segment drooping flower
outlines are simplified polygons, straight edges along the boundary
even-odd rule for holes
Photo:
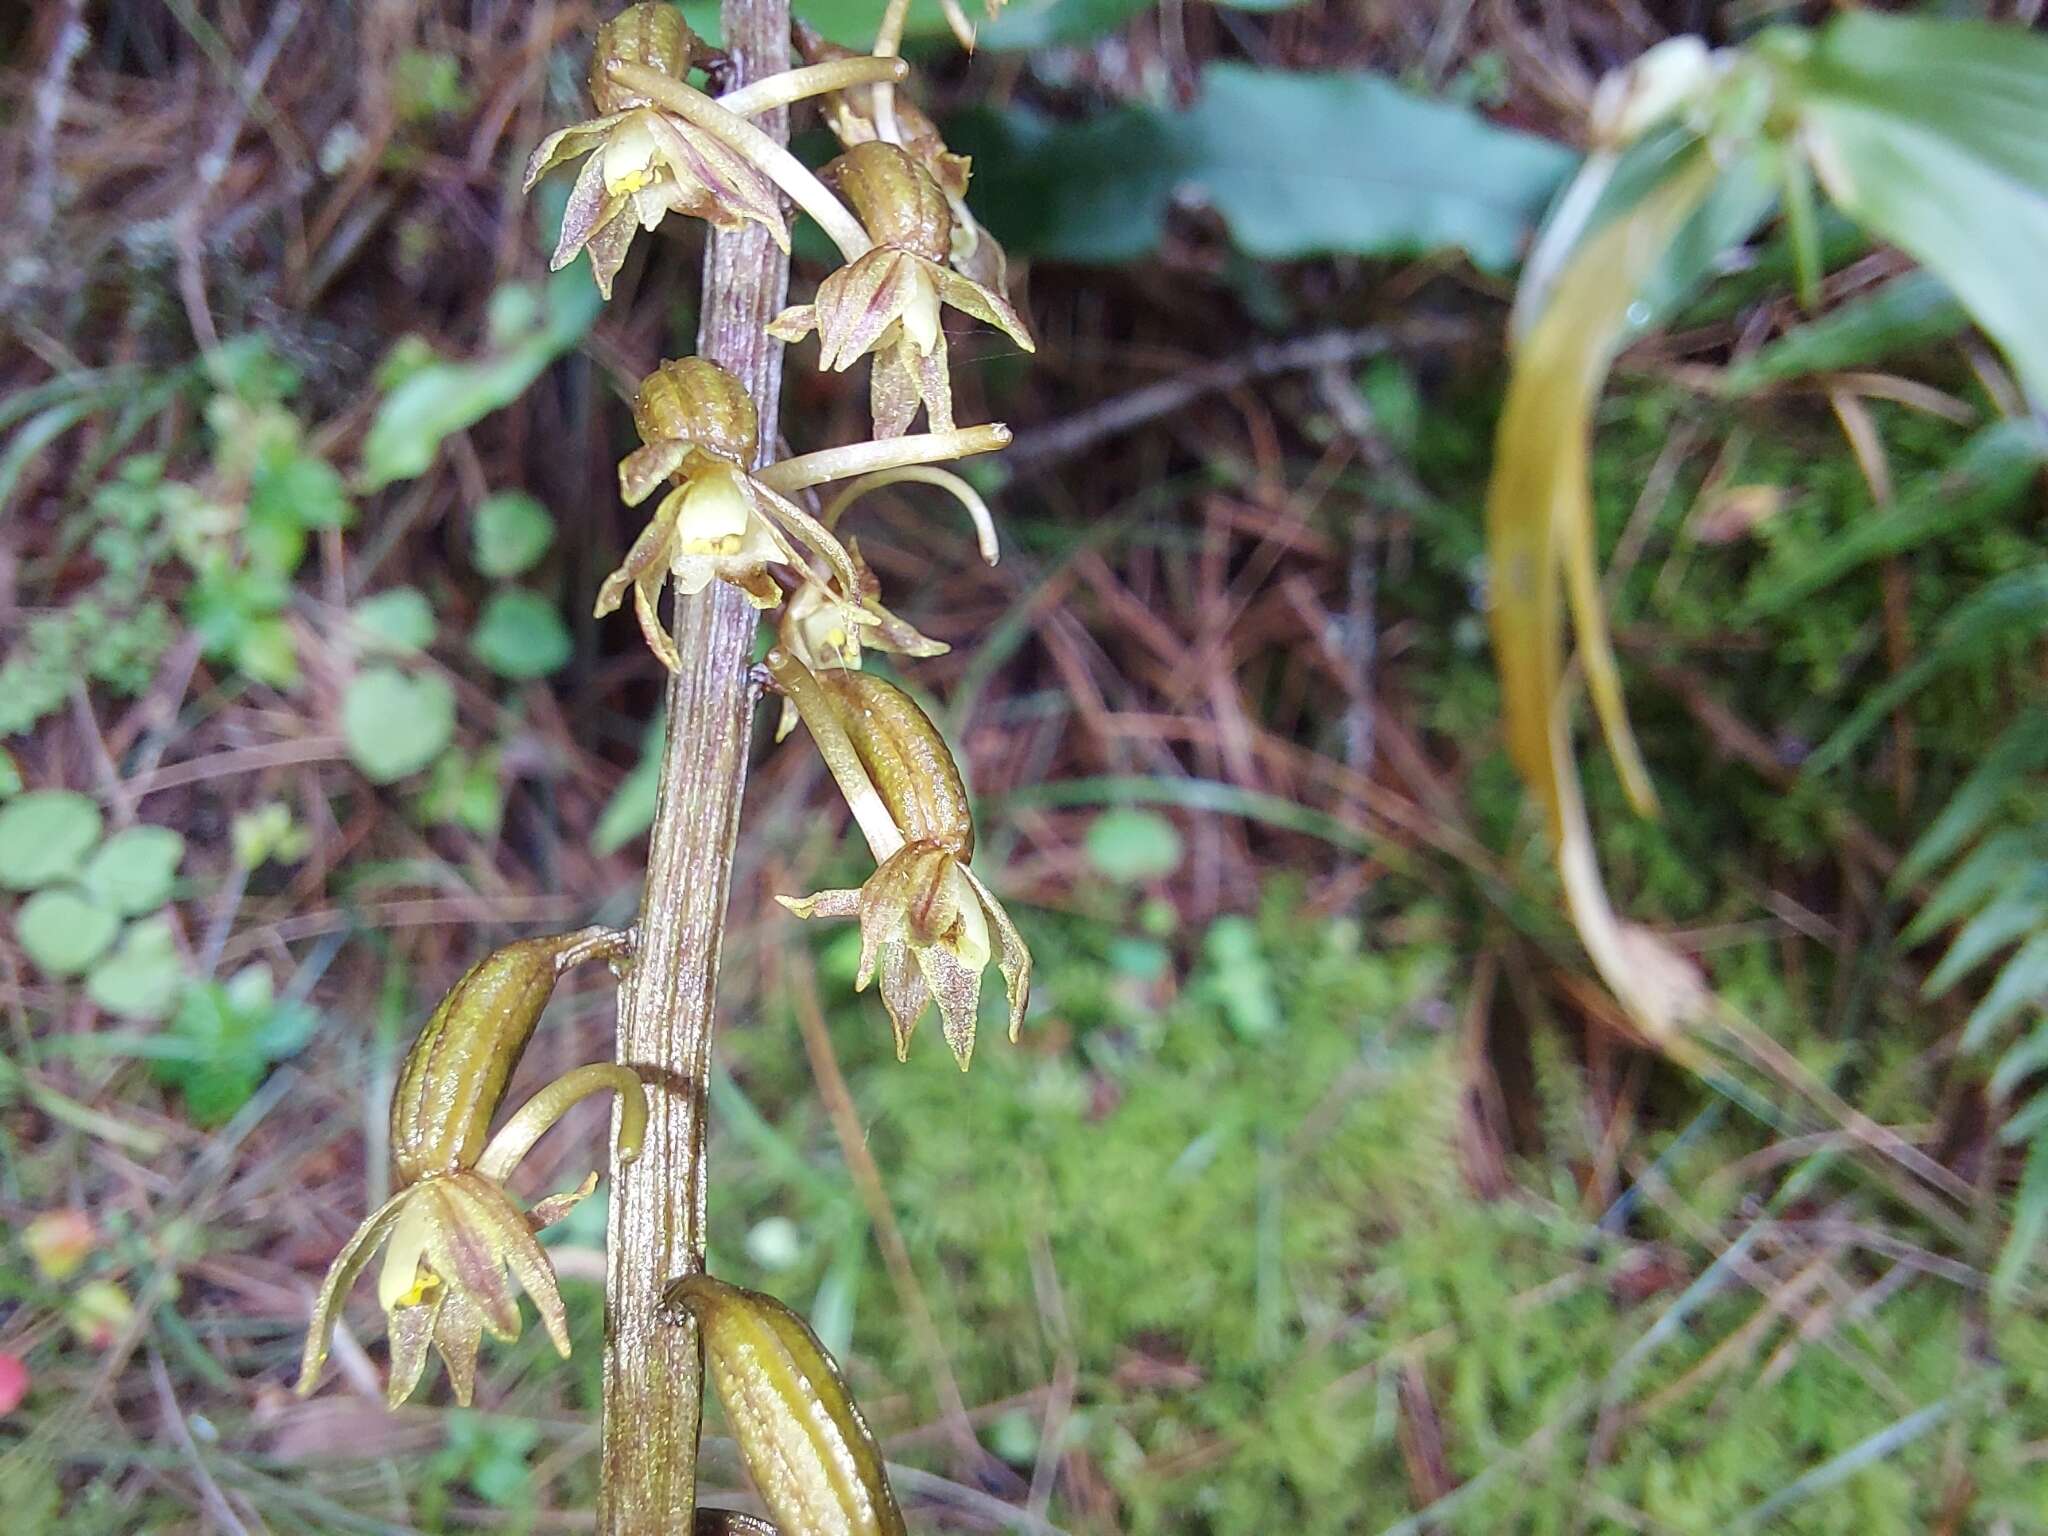
[[[383,1247],[377,1298],[387,1314],[391,1364],[386,1397],[394,1406],[408,1398],[421,1378],[430,1342],[444,1360],[458,1403],[470,1403],[481,1336],[510,1341],[519,1336],[520,1316],[513,1281],[533,1299],[549,1337],[562,1357],[570,1353],[566,1316],[549,1259],[533,1234],[563,1216],[594,1189],[597,1175],[522,1212],[505,1191],[503,1182],[536,1141],[571,1105],[597,1092],[614,1092],[621,1102],[617,1150],[622,1161],[637,1157],[646,1119],[645,1093],[635,1073],[604,1062],[571,1071],[534,1095],[491,1137],[488,1125],[560,974],[589,959],[617,960],[630,951],[629,934],[594,928],[507,945],[473,966],[436,1009],[405,1059],[393,1096],[390,1159],[399,1190],[358,1227],[327,1272],[312,1316],[296,1388],[303,1396],[316,1386],[335,1319],[355,1281]]]
[[[785,251],[790,242],[775,183],[764,171],[726,143],[652,106],[646,96],[621,86],[609,72],[614,63],[636,63],[681,82],[701,55],[701,45],[672,5],[643,2],[630,7],[599,27],[587,84],[599,116],[550,133],[531,157],[523,186],[528,190],[549,171],[581,156],[588,156],[571,192],[550,269],[559,270],[588,248],[598,289],[606,298],[636,230],[653,230],[670,211],[702,219],[729,231],[751,221],[761,224]]]
[[[819,98],[819,107],[827,125],[845,150],[876,141],[894,142],[930,175],[945,196],[953,220],[947,258],[956,271],[998,294],[1007,291],[1007,257],[1001,246],[975,218],[966,201],[972,168],[971,157],[951,152],[930,118],[886,81],[848,86]],[[864,57],[831,43],[800,19],[793,22],[793,35],[802,57],[814,63],[849,62]],[[878,95],[887,91],[894,132],[885,136],[878,122]]]
[[[776,899],[799,917],[857,918],[863,939],[856,990],[879,977],[882,997],[891,1018],[899,1060],[906,1058],[910,1037],[927,1004],[937,1000],[945,1037],[964,1071],[972,1058],[982,974],[993,959],[1005,981],[1011,1040],[1016,1040],[1028,999],[1031,958],[1020,934],[1002,906],[970,867],[975,833],[966,792],[949,749],[925,713],[900,688],[872,675],[844,669],[814,673],[778,645],[764,661],[775,687],[795,704],[863,831],[879,867],[863,886]]]
[[[849,592],[859,584],[851,558],[828,530],[786,497],[769,488],[749,471],[758,447],[758,415],[748,392],[730,373],[699,357],[667,362],[643,380],[633,402],[633,415],[644,445],[619,464],[621,493],[628,505],[638,505],[666,479],[676,482],[620,565],[602,584],[594,612],[600,618],[619,607],[629,587],[647,643],[672,670],[681,664],[655,605],[662,584],[672,580],[679,595],[690,595],[721,579],[736,585],[758,608],[780,604],[783,591],[766,571],[770,563],[810,569],[790,537],[793,533],[821,556]]]
[[[947,347],[940,314],[943,303],[998,327],[1028,352],[1036,349],[1027,327],[1005,297],[949,267],[953,218],[945,194],[931,176],[897,145],[876,141],[853,147],[827,167],[824,177],[850,201],[876,245],[820,282],[814,304],[789,307],[768,324],[769,334],[794,342],[815,329],[820,336],[820,368],[841,372],[872,352],[871,408],[876,436],[886,438],[904,435],[922,403],[935,432],[952,430],[953,418]]]
[[[618,568],[603,581],[594,611],[601,618],[619,607],[630,588],[644,636],[653,652],[673,670],[680,662],[656,605],[661,587],[672,580],[679,595],[695,594],[715,580],[730,581],[761,609],[781,604],[784,593],[767,568],[779,564],[824,591],[820,600],[847,608],[847,623],[857,623],[863,579],[851,555],[827,527],[789,499],[792,494],[832,480],[897,472],[931,462],[990,451],[1009,442],[1008,429],[996,425],[862,443],[800,456],[750,471],[758,446],[758,416],[746,389],[731,374],[700,357],[667,362],[641,382],[632,409],[644,445],[619,463],[621,493],[628,505],[638,505],[666,480],[674,483]],[[805,549],[824,563],[823,574],[812,566]]]

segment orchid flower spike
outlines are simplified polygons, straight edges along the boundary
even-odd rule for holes
[[[471,968],[442,1001],[405,1057],[391,1109],[391,1163],[399,1190],[359,1226],[329,1268],[314,1309],[296,1390],[307,1395],[317,1383],[335,1321],[350,1289],[381,1246],[386,1250],[377,1292],[388,1319],[391,1365],[386,1397],[394,1407],[412,1394],[422,1375],[429,1343],[441,1354],[459,1404],[471,1402],[481,1335],[511,1342],[520,1332],[520,1310],[507,1271],[534,1301],[549,1337],[563,1358],[571,1352],[566,1317],[549,1258],[533,1234],[564,1216],[595,1187],[596,1175],[522,1213],[502,1186],[514,1167],[571,1105],[597,1092],[615,1092],[620,1104],[616,1151],[623,1162],[638,1156],[647,1116],[644,1089],[631,1069],[607,1062],[568,1072],[528,1100],[492,1137],[489,1124],[560,975],[589,959],[619,962],[631,952],[630,934],[606,928],[589,928],[565,935],[525,940],[496,951]]]
[[[799,917],[857,918],[863,946],[855,990],[880,976],[882,997],[891,1018],[899,1060],[905,1059],[913,1030],[929,1002],[937,1000],[947,1041],[964,1071],[972,1060],[982,973],[993,959],[1007,986],[1010,1039],[1016,1040],[1028,1001],[1032,957],[1004,908],[970,868],[975,832],[964,786],[945,740],[913,700],[883,679],[846,669],[814,673],[780,645],[764,661],[774,686],[795,704],[864,833],[879,867],[861,888],[776,899]]]
[[[944,193],[932,176],[896,145],[878,141],[855,146],[828,166],[824,176],[850,201],[875,243],[873,248],[820,282],[814,304],[789,307],[768,324],[769,334],[795,342],[814,329],[820,334],[820,368],[842,372],[863,355],[874,354],[870,393],[875,435],[881,439],[904,435],[922,403],[935,433],[954,429],[946,338],[939,317],[943,303],[998,327],[1028,352],[1036,346],[1021,316],[1002,295],[948,267],[954,219]]]

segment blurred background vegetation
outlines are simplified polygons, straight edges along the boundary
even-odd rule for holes
[[[956,649],[916,673],[978,796],[986,862],[1042,967],[1022,1044],[990,1036],[965,1078],[931,1038],[896,1065],[878,1002],[851,994],[857,935],[794,926],[768,896],[859,875],[813,753],[760,745],[734,892],[714,1099],[713,1267],[790,1300],[846,1360],[919,1528],[1045,1532],[2021,1532],[2048,1529],[2048,1340],[2038,1248],[2048,1216],[2048,912],[2042,427],[1941,286],[1832,225],[1822,314],[1801,313],[1775,232],[1725,257],[1705,294],[1625,355],[1600,415],[1595,488],[1623,674],[1666,814],[1633,820],[1603,762],[1588,785],[1617,902],[1683,947],[1783,1058],[1685,1070],[1640,1045],[1575,948],[1528,804],[1502,752],[1485,622],[1481,515],[1515,262],[1576,159],[1593,82],[1674,32],[1729,41],[1820,8],[1684,3],[1015,0],[969,61],[914,12],[928,103],[976,163],[975,205],[1020,263],[1037,358],[981,333],[954,338],[961,418],[1010,421],[1016,448],[974,471],[996,501],[1006,555],[983,569],[966,528],[905,492],[855,529],[900,611]],[[338,1383],[308,1403],[286,1393],[314,1283],[387,1178],[380,1132],[396,1060],[430,1003],[490,942],[633,911],[660,679],[628,623],[592,624],[589,598],[637,526],[612,485],[632,381],[695,334],[696,236],[670,220],[601,312],[583,268],[544,275],[554,205],[517,196],[526,152],[579,109],[591,6],[494,0],[51,0],[1,17],[1,726],[0,1505],[22,1533],[578,1530],[594,1504],[602,1200],[551,1233],[578,1333],[567,1367],[534,1335],[487,1358],[477,1410],[382,1406],[376,1365],[345,1339]],[[864,381],[791,369],[786,419],[798,451],[866,435]],[[566,984],[524,1070],[535,1083],[607,1050],[609,994]],[[589,1164],[603,1129],[593,1109],[543,1142],[529,1189]],[[869,0],[797,6],[849,45],[873,27]],[[2038,3],[1936,8],[2034,25]],[[739,1488],[736,1459],[713,1443],[711,1485]]]

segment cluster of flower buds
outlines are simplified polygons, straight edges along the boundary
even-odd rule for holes
[[[297,1390],[308,1394],[317,1382],[333,1326],[347,1293],[381,1246],[386,1249],[377,1292],[388,1319],[391,1367],[386,1395],[394,1406],[409,1397],[421,1378],[430,1342],[441,1356],[460,1404],[470,1403],[481,1336],[513,1341],[521,1330],[518,1304],[507,1271],[533,1300],[552,1343],[564,1358],[571,1352],[566,1317],[551,1265],[534,1233],[560,1219],[595,1188],[596,1176],[521,1213],[504,1188],[505,1180],[534,1144],[573,1104],[596,1093],[614,1092],[621,1103],[616,1146],[621,1162],[637,1157],[648,1112],[638,1076],[623,1066],[603,1062],[573,1070],[538,1091],[491,1136],[490,1123],[560,975],[587,960],[623,961],[632,947],[629,933],[592,927],[565,935],[525,940],[495,951],[469,970],[439,1004],[405,1059],[394,1094],[390,1122],[391,1165],[400,1188],[354,1232],[326,1274],[305,1344]]]

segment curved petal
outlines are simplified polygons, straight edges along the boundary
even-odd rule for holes
[[[589,153],[602,143],[609,129],[621,120],[624,114],[612,114],[563,127],[544,138],[531,157],[522,184],[522,192],[530,192],[539,179],[557,166]]]
[[[484,1328],[482,1313],[460,1292],[449,1292],[440,1311],[434,1336],[434,1344],[448,1373],[454,1398],[458,1406],[469,1407],[473,1400],[477,1359]]]
[[[493,1203],[478,1197],[477,1190],[490,1188],[472,1175],[456,1174],[435,1179],[422,1186],[423,1195],[434,1202],[434,1218],[428,1226],[428,1262],[451,1291],[463,1294],[479,1309],[488,1332],[506,1343],[517,1339],[521,1325],[515,1297],[504,1271],[504,1249],[507,1232],[516,1228],[518,1235],[531,1242],[523,1220],[501,1195]]]
[[[899,350],[911,353],[905,360],[916,381],[917,392],[927,408],[929,429],[934,432],[950,432],[956,430],[952,404],[947,343],[942,331],[929,352],[920,354],[907,347]]]
[[[860,900],[862,893],[860,889],[827,889],[804,897],[774,896],[777,902],[800,919],[823,918],[857,918],[860,914]]]
[[[963,1072],[969,1067],[975,1042],[982,970],[965,965],[942,945],[935,944],[913,948],[912,954],[941,1012],[943,1033]]]
[[[934,264],[928,264],[946,304],[998,327],[1027,352],[1035,352],[1036,345],[1023,319],[1007,299],[960,274]]]
[[[1009,1038],[1013,1043],[1018,1039],[1029,998],[1032,959],[1020,933],[1002,905],[966,863],[958,867],[981,901],[985,913],[998,938],[998,967],[1005,980],[1009,1009]]]
[[[544,1326],[559,1355],[566,1358],[571,1352],[566,1316],[551,1263],[522,1214],[496,1185],[472,1175],[459,1177],[461,1198],[467,1202],[479,1227],[489,1230],[494,1266],[500,1259],[535,1303]],[[492,1320],[487,1310],[484,1321],[488,1329]]]
[[[786,497],[762,484],[751,476],[740,477],[742,488],[755,512],[772,526],[778,521],[800,537],[826,561],[840,581],[842,593],[855,594],[860,590],[859,576],[850,556],[835,536],[812,516]],[[802,564],[793,558],[789,563]]]
[[[820,370],[843,371],[872,349],[885,331],[910,305],[919,274],[916,256],[887,247],[877,247],[859,260],[832,273],[819,284],[816,297],[821,345]]]
[[[633,585],[635,615],[644,638],[650,649],[671,673],[681,671],[681,658],[670,632],[660,618],[657,601],[665,572],[651,572]]]
[[[796,305],[785,308],[769,321],[764,328],[767,334],[787,343],[797,343],[817,327],[818,320],[816,305]]]
[[[694,447],[690,442],[678,439],[668,439],[645,445],[629,454],[618,463],[618,478],[622,500],[629,507],[639,505],[667,478],[681,468]]]
[[[604,617],[618,608],[629,587],[651,575],[661,575],[670,562],[675,530],[680,513],[684,488],[678,488],[662,501],[617,568],[604,579],[593,612],[594,617]]]
[[[870,407],[874,438],[880,440],[899,438],[905,435],[914,421],[922,398],[919,380],[910,363],[915,351],[906,344],[883,347],[874,353],[870,382]]]
[[[886,946],[881,959],[881,995],[891,1020],[898,1062],[907,1060],[908,1046],[917,1023],[932,996],[919,966],[911,957],[908,945],[898,943]]]
[[[607,212],[608,197],[604,187],[601,156],[591,156],[577,176],[564,209],[557,245],[550,262],[550,270],[559,270],[570,263],[609,216]]]
[[[311,1392],[328,1352],[330,1331],[346,1295],[374,1256],[376,1248],[388,1234],[413,1191],[407,1188],[393,1195],[357,1228],[329,1267],[314,1306],[295,1391],[302,1396]]]
[[[390,1368],[386,1386],[387,1405],[395,1409],[414,1393],[423,1373],[429,1344],[436,1330],[440,1313],[447,1294],[444,1288],[437,1287],[430,1300],[396,1309],[389,1313],[387,1341],[390,1354]]]

